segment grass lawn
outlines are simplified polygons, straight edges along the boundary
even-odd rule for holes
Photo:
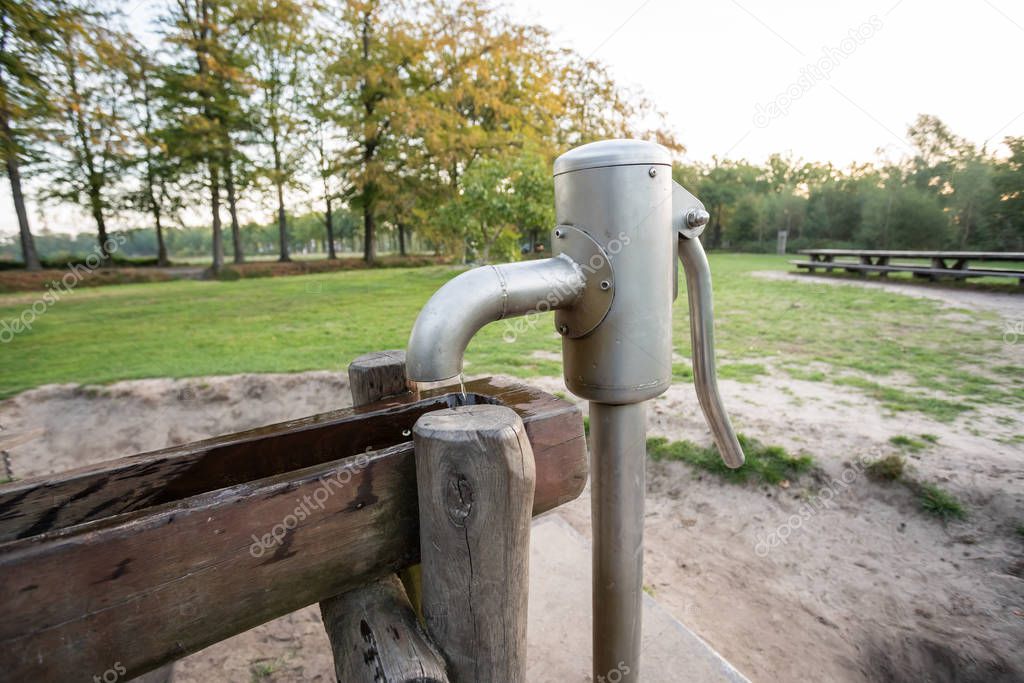
[[[415,315],[430,295],[457,271],[444,267],[339,272],[230,282],[184,281],[80,289],[65,296],[37,319],[31,329],[0,345],[0,397],[52,382],[98,383],[145,377],[343,369],[353,357],[371,350],[404,347]],[[1002,329],[995,315],[943,308],[935,302],[867,289],[767,280],[750,275],[753,270],[788,269],[785,257],[719,254],[710,257],[716,288],[716,331],[722,376],[747,382],[767,373],[785,372],[797,378],[837,383],[874,396],[894,410],[916,410],[946,421],[984,401],[1024,403],[1024,372],[1009,365],[999,366]],[[532,326],[516,326],[516,342],[503,340],[510,327],[503,321],[488,326],[474,340],[467,354],[468,373],[500,372],[520,376],[560,374],[560,362],[545,357],[559,352],[560,344],[549,313]],[[42,296],[40,292],[0,295],[0,321],[12,321]],[[685,293],[676,302],[675,347],[682,356],[690,356]],[[689,367],[681,362],[673,369],[677,380],[690,379]]]

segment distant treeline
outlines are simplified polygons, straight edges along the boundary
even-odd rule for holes
[[[922,115],[907,131],[905,155],[896,162],[855,164],[846,169],[774,155],[763,165],[727,160],[706,164],[676,166],[673,175],[703,201],[712,215],[705,239],[709,246],[749,251],[774,251],[778,230],[787,230],[789,249],[831,247],[1024,251],[1024,138],[1005,138],[1010,155],[1002,159],[951,132],[938,118]]]
[[[97,251],[95,234],[44,231],[35,235],[36,248],[42,262],[54,263],[81,258]],[[295,254],[324,254],[328,252],[322,214],[307,213],[299,216],[288,216],[289,230],[289,252]],[[164,241],[172,261],[208,257],[211,249],[211,232],[208,226],[196,227],[172,227],[164,229]],[[155,230],[145,227],[120,230],[110,233],[120,236],[115,262],[123,259],[146,265],[155,265],[158,248]],[[240,239],[246,254],[265,256],[279,254],[278,227],[276,222],[263,224],[249,223],[240,226]],[[363,236],[358,223],[358,217],[349,211],[334,212],[334,247],[337,252],[361,254],[363,249]],[[403,254],[436,250],[434,245],[426,243],[415,234],[410,234],[400,241],[397,230],[385,228],[378,236],[381,251]],[[0,262],[20,260],[21,252],[16,235],[0,237]]]
[[[557,45],[543,28],[514,21],[491,0],[158,0],[151,35],[134,36],[121,3],[114,0],[25,0],[0,3],[0,143],[18,217],[20,252],[30,269],[39,265],[24,194],[28,187],[41,203],[77,204],[95,224],[97,248],[107,257],[111,219],[144,221],[153,227],[158,262],[177,252],[170,242],[191,232],[169,230],[185,206],[208,216],[213,269],[219,269],[227,253],[236,263],[269,244],[239,223],[239,207],[255,204],[276,216],[276,252],[287,261],[301,227],[289,219],[296,205],[313,203],[321,217],[321,241],[333,246],[334,213],[351,211],[357,216],[364,259],[373,263],[381,234],[404,240],[412,230],[451,256],[514,258],[519,250],[517,233],[546,229],[553,219],[549,183],[540,181],[556,154],[596,138],[645,136],[682,151],[649,102],[618,87],[601,64]]]
[[[895,163],[855,164],[846,169],[774,155],[763,165],[727,160],[703,164],[676,164],[673,177],[698,195],[713,216],[703,239],[709,248],[739,251],[775,251],[778,230],[788,230],[788,250],[823,247],[1024,251],[1024,138],[1007,138],[1010,155],[1002,159],[954,135],[936,118],[922,115],[906,133],[911,149]],[[451,220],[489,219],[506,230],[503,239],[514,248],[532,242],[546,243],[550,226],[544,224],[544,207],[550,204],[550,177],[542,166],[523,173],[523,162],[499,164],[483,162],[464,181],[466,190],[458,205],[465,211]],[[447,244],[417,222],[402,225],[383,223],[377,237],[386,252],[444,251]],[[328,252],[322,214],[287,215],[290,253]],[[519,196],[538,211],[529,229],[502,223],[502,195],[493,191],[511,167],[515,169]],[[208,256],[212,248],[210,227],[165,229],[166,249],[177,258]],[[45,232],[35,237],[40,254],[48,259],[87,254],[96,248],[93,234],[66,235]],[[360,214],[343,207],[332,212],[334,247],[339,251],[362,253],[365,246]],[[239,233],[243,253],[264,255],[279,253],[279,231],[277,223],[241,225]],[[128,230],[120,254],[129,258],[157,256],[156,234],[152,228]],[[0,259],[17,260],[21,253],[16,238],[0,238]],[[480,258],[482,241],[468,241],[463,253]],[[503,258],[514,258],[511,248],[503,253]],[[440,208],[442,214],[454,211],[454,206]]]

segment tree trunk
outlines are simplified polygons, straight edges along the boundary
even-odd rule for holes
[[[89,189],[90,206],[92,214],[97,226],[97,236],[100,249],[100,254],[104,264],[109,263],[111,255],[107,248],[108,235],[106,229],[102,206],[102,200],[99,188],[92,184]]]
[[[971,204],[969,201],[966,210],[966,216],[963,222],[963,232],[961,242],[961,249],[966,249],[970,234],[971,208]]]
[[[149,208],[154,220],[158,251],[157,258],[157,266],[166,267],[169,263],[162,225],[162,206],[161,201],[165,194],[165,187],[162,180],[160,189],[159,200],[155,187],[156,182],[152,156],[147,148],[146,157],[146,189]]]
[[[20,173],[16,157],[12,151],[8,150],[6,165],[7,174],[11,184],[12,196],[18,220],[23,260],[27,270],[32,271],[40,270],[41,266],[30,227],[22,189]],[[4,120],[5,134],[7,131],[7,124]]]
[[[75,133],[80,147],[76,155],[76,163],[84,174],[89,207],[97,227],[97,237],[102,261],[104,265],[109,263],[110,254],[107,248],[107,234],[103,213],[102,190],[106,182],[103,171],[96,168],[94,152],[83,111],[81,94],[79,87],[76,65],[78,56],[74,49],[71,34],[65,33],[63,37],[66,53],[62,57],[65,61],[66,74],[71,99],[70,114],[73,118]]]
[[[398,224],[398,228],[399,250],[400,256],[404,257],[407,255],[406,248],[406,228],[404,223],[400,222]]]
[[[364,229],[364,242],[363,249],[364,261],[369,265],[374,265],[376,258],[376,231],[375,218],[372,206],[367,205],[363,207]]]
[[[337,258],[334,241],[332,202],[329,196],[325,198],[325,221],[327,240],[327,259],[332,260]]]
[[[158,251],[157,260],[157,265],[163,267],[170,266],[163,234],[161,210],[159,206],[154,204],[152,207],[152,212],[154,217]]]
[[[277,213],[279,233],[280,251],[279,261],[284,262],[291,261],[289,253],[288,242],[286,213],[285,210],[283,194],[283,184],[277,183],[278,208]]]
[[[361,80],[359,90],[365,114],[362,162],[362,199],[364,226],[364,243],[363,247],[364,261],[370,266],[374,265],[376,258],[376,236],[375,213],[376,203],[375,199],[376,187],[371,175],[371,167],[379,141],[376,135],[380,132],[375,123],[372,125],[373,133],[370,132],[375,106],[370,90],[368,79],[365,75]],[[367,8],[363,13],[361,39],[362,37],[362,62],[369,67],[371,31],[371,11]]]
[[[5,148],[6,170],[10,182],[13,202],[18,220],[23,260],[27,270],[36,271],[41,269],[40,263],[31,231],[21,185],[21,179],[16,147],[10,125],[10,118],[8,105],[6,97],[6,86],[0,73],[0,93],[4,93],[0,106],[0,131]]]
[[[230,152],[225,157],[224,166],[225,182],[231,225],[231,231],[233,247],[233,260],[235,264],[241,264],[245,262],[241,241],[237,210],[236,196],[232,165],[230,157]]]
[[[211,161],[209,165],[211,193],[212,223],[212,239],[213,257],[211,269],[214,275],[219,274],[223,268],[224,256],[220,210],[219,181],[218,165]]]

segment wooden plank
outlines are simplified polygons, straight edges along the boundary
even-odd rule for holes
[[[535,473],[534,458],[520,418],[503,406],[469,406],[434,412],[419,419],[414,429],[419,497],[423,608],[427,631],[445,655],[452,683],[475,683],[479,681],[525,682],[530,520]]]
[[[416,558],[418,536],[412,444],[403,444],[387,450],[255,483],[248,483],[128,515],[123,520],[107,519],[41,536],[11,542],[0,549],[0,601],[7,617],[0,625],[0,665],[10,680],[62,680],[68,671],[82,672],[84,679],[120,663],[130,678],[296,609],[384,576]],[[303,508],[315,512],[299,520]]]
[[[404,589],[398,576],[392,575],[378,581],[320,601],[320,608],[324,626],[331,644],[337,680],[352,683],[376,683],[382,680],[396,683],[433,681],[437,683],[448,683],[444,661],[422,629],[414,606],[419,606],[419,586],[410,575]],[[355,359],[348,368],[353,403],[357,408],[388,396],[403,393],[406,389],[405,352],[396,350],[366,354]],[[415,590],[408,590],[411,581]]]
[[[106,462],[54,475],[46,475],[0,486],[0,541],[22,538],[110,516],[183,499],[193,495],[326,462],[369,449],[380,449],[412,439],[406,435],[421,414],[453,405],[454,397],[437,396],[416,405],[410,395],[373,409],[345,409]]]
[[[362,453],[267,478],[232,485],[153,507],[110,516],[0,545],[0,601],[6,612],[0,627],[0,666],[10,680],[62,680],[70,670],[86,676],[101,675],[117,662],[127,671],[133,677],[281,615],[383,577],[418,561],[418,513],[412,444],[407,442],[369,453]],[[536,457],[537,477],[533,511],[536,515],[578,496],[586,480],[586,456],[581,417],[576,406],[529,388],[488,379],[467,384],[467,392],[484,403],[509,404],[522,419]],[[337,443],[335,439],[352,437],[352,431],[335,431],[321,435],[323,452],[336,453],[359,441]],[[166,467],[164,458],[144,462],[153,467]],[[317,431],[317,420],[304,423],[303,429]],[[183,446],[177,453],[187,457],[195,449]],[[107,465],[123,473],[123,464]],[[407,405],[413,414],[422,405]],[[99,471],[97,481],[110,481]]]
[[[344,409],[102,463],[54,475],[45,475],[0,486],[0,542],[29,536],[185,498],[208,491],[330,461],[369,449],[381,449],[410,439],[414,422],[426,412],[456,405],[463,398],[447,389],[434,389],[417,402],[410,392],[363,407]],[[484,378],[466,384],[467,401],[510,405],[524,417],[576,410],[572,405],[530,387]],[[585,481],[585,462],[577,473]]]

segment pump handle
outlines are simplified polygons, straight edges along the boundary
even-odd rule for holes
[[[678,237],[678,254],[684,270],[689,308],[694,382],[698,400],[724,463],[731,468],[737,468],[744,464],[744,455],[720,396],[715,366],[712,283],[709,264],[699,238],[708,217],[702,205],[679,185],[674,183],[673,226]],[[677,203],[676,198],[694,200]]]

